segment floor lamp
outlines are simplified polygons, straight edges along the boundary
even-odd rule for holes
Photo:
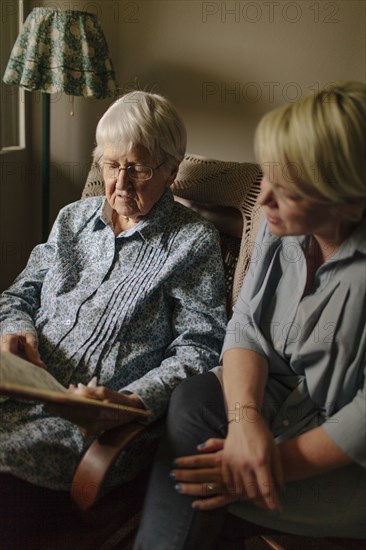
[[[3,79],[6,84],[17,85],[29,91],[42,91],[42,155],[41,170],[42,192],[42,239],[47,240],[49,229],[50,168],[50,93],[63,92],[72,96],[100,99],[117,96],[117,86],[106,40],[95,14],[73,10],[63,11],[46,7],[33,9],[27,18],[13,48]]]

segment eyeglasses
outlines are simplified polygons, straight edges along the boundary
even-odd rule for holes
[[[148,180],[152,178],[154,174],[154,171],[161,167],[166,161],[165,159],[161,164],[154,168],[140,164],[130,164],[126,167],[117,166],[113,163],[105,162],[102,163],[103,167],[103,171],[105,179],[112,181],[116,181],[118,179],[120,171],[126,170],[129,176],[132,180],[140,182]]]

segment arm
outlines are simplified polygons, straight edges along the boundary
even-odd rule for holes
[[[358,391],[353,400],[337,412],[322,425],[286,441],[277,444],[280,462],[282,466],[284,482],[291,482],[316,476],[355,463],[363,464],[366,458],[365,381],[364,386]],[[212,439],[199,446],[200,455],[195,455],[188,457],[181,457],[176,459],[175,479],[179,484],[181,493],[198,496],[194,504],[198,509],[207,510],[226,505],[240,498],[251,498],[256,505],[268,507],[263,499],[257,499],[255,494],[251,495],[244,493],[236,494],[226,486],[223,475],[223,451],[226,440]],[[250,426],[250,422],[245,422],[246,417],[253,420],[251,424],[256,430],[260,416],[253,410],[243,408],[240,423],[230,422],[230,428],[235,425],[246,424]],[[201,500],[207,496],[207,483],[214,482],[217,489],[213,498]],[[239,376],[235,381],[240,384]],[[228,420],[233,420],[233,416]]]
[[[288,482],[309,478],[329,471],[337,469],[352,463],[352,459],[339,447],[335,444],[327,434],[322,426],[320,426],[292,439],[286,441],[278,445],[279,450],[284,473],[285,481]]]
[[[354,463],[366,468],[366,370],[365,368],[362,384],[351,400],[326,420],[322,425],[289,440],[283,442],[278,445],[284,469],[286,481],[294,481],[314,476]]]
[[[42,313],[42,303],[48,301],[56,291],[52,282],[46,292],[45,287],[51,268],[58,270],[64,268],[60,263],[60,250],[61,246],[71,247],[73,237],[85,220],[86,216],[90,217],[93,213],[87,201],[79,201],[85,204],[77,211],[77,215],[71,215],[75,210],[74,206],[70,205],[62,209],[58,215],[47,242],[35,247],[30,256],[25,269],[17,278],[11,287],[2,294],[1,298],[0,321],[3,349],[13,352],[18,352],[37,365],[41,361],[37,352],[38,338],[35,322],[39,313]]]
[[[265,357],[251,350],[237,348],[233,348],[226,351],[223,356],[223,363],[224,367],[223,374],[224,389],[229,413],[229,420],[233,419],[234,411],[238,410],[245,405],[257,406],[259,410],[263,401],[264,391],[268,375],[268,363]]]
[[[280,462],[282,466],[284,482],[291,482],[320,475],[356,463],[366,467],[366,377],[364,372],[359,390],[349,396],[350,401],[331,416],[327,418],[323,424],[289,440],[277,444]],[[206,455],[177,458],[176,462],[179,469],[174,471],[176,481],[180,482],[182,493],[198,496],[195,506],[201,509],[211,509],[233,502],[233,493],[226,488],[223,476],[223,468],[219,468],[223,461],[223,450],[226,440],[209,440],[204,446],[197,449]],[[263,384],[267,376],[265,368],[257,382],[255,377],[261,367],[254,355],[244,354],[244,350],[229,349],[224,355],[224,360],[227,364],[224,370],[224,379],[226,394],[230,395],[229,402],[229,421],[235,419],[235,413],[239,414],[240,423],[230,422],[229,433],[237,434],[240,424],[256,428],[262,420],[256,410],[235,407],[236,403],[260,403],[263,390]],[[219,489],[214,497],[202,500],[202,497],[207,497],[207,484],[214,481]],[[250,361],[251,368],[257,365],[254,373],[245,366]],[[244,491],[237,498],[250,498]],[[263,506],[264,502],[254,499],[253,503]],[[241,397],[244,388],[246,398]],[[240,355],[244,362],[240,366]],[[246,379],[241,380],[242,374]],[[363,345],[360,341],[361,351]],[[252,420],[251,423],[244,420]],[[236,439],[240,441],[239,435]]]
[[[268,366],[266,358],[254,351],[243,349],[229,349],[223,354],[223,368],[224,391],[227,401],[229,426],[222,459],[222,471],[224,484],[230,488],[232,492],[239,496],[255,500],[259,498],[270,509],[279,509],[280,505],[276,487],[283,485],[283,472],[279,453],[273,437],[260,414],[268,372]]]
[[[1,296],[1,312],[0,316],[1,324],[1,333],[5,334],[24,333],[29,332],[36,335],[36,331],[34,325],[34,318],[36,313],[40,306],[40,300],[42,285],[47,272],[53,261],[55,256],[55,248],[54,243],[49,242],[35,247],[31,254],[26,267],[16,279],[9,289],[3,292]]]
[[[220,506],[239,498],[249,498],[270,509],[279,509],[280,505],[275,485],[282,485],[283,477],[278,449],[272,436],[260,414],[268,372],[268,364],[266,356],[265,343],[260,337],[256,325],[252,318],[249,303],[261,288],[267,271],[271,255],[264,255],[276,241],[269,239],[267,247],[266,225],[264,224],[258,234],[255,250],[257,259],[252,261],[247,274],[238,300],[234,308],[234,314],[228,325],[223,352],[223,366],[224,390],[228,408],[228,436],[222,444],[223,451],[202,457],[190,457],[191,467],[195,469],[201,467],[194,461],[204,458],[203,471],[199,471],[200,480],[209,482],[213,472],[210,465],[217,467],[217,459],[220,464],[220,474],[216,474],[220,480],[219,487],[225,487],[226,493],[204,503],[198,503],[201,508]],[[202,496],[202,483],[195,487],[184,485],[181,491]],[[188,476],[176,478],[185,481],[194,481],[191,470]],[[181,458],[176,463],[181,464]],[[197,473],[193,469],[193,476]]]
[[[268,374],[267,345],[266,340],[262,337],[250,304],[253,299],[261,298],[273,251],[279,241],[271,239],[266,230],[266,224],[263,224],[256,241],[253,258],[245,279],[237,302],[234,308],[234,314],[228,325],[223,351],[223,380],[225,397],[227,402],[229,426],[224,448],[222,469],[224,482],[237,496],[244,495],[254,499],[261,497],[269,509],[279,509],[279,503],[276,486],[282,485],[283,477],[278,450],[273,437],[260,414]]]
[[[34,321],[36,313],[40,306],[40,298],[43,281],[55,255],[55,246],[50,242],[39,246],[32,251],[26,267],[10,288],[3,293],[0,300],[1,350],[11,352],[41,367],[46,368],[38,352],[38,339]]]
[[[153,414],[151,421],[164,414],[172,390],[178,383],[189,376],[203,372],[218,364],[220,351],[226,324],[224,280],[221,252],[216,231],[206,226],[199,233],[195,232],[193,240],[185,244],[184,255],[179,253],[166,287],[166,293],[172,303],[171,320],[173,339],[165,350],[165,357],[159,366],[122,389],[136,394]]]
[[[250,444],[249,436],[253,437],[252,443],[258,444],[258,428],[263,422],[260,415],[260,410],[263,398],[263,393],[267,378],[267,364],[265,358],[247,350],[233,349],[227,351],[224,355],[224,388],[227,401],[230,421],[227,440],[225,444],[225,450],[229,447],[228,442],[233,439],[237,444],[241,434],[246,434],[245,440]],[[282,465],[283,474],[282,481],[294,481],[318,475],[344,466],[353,462],[350,456],[334,443],[325,430],[323,425],[277,445],[279,453],[278,459]],[[260,460],[259,450],[256,445],[253,449],[243,449],[241,459],[246,454],[254,460]],[[254,409],[245,409],[246,404],[258,408],[258,412]],[[331,417],[329,424],[337,425],[339,422],[333,422]],[[228,460],[228,455],[224,453],[224,460]],[[242,467],[238,456],[238,468]],[[238,418],[235,422],[234,411]],[[225,478],[226,466],[223,470]],[[270,439],[274,442],[273,438],[270,434]],[[243,469],[247,466],[243,464]],[[362,437],[361,433],[357,433]]]

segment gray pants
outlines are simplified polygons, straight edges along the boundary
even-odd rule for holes
[[[174,487],[175,483],[169,476],[175,457],[197,454],[196,446],[210,437],[226,437],[226,415],[221,386],[214,374],[206,373],[183,381],[172,394],[165,436],[162,441],[155,461],[145,503],[143,515],[134,549],[139,550],[206,550],[210,549],[222,528],[226,514],[226,508],[203,512],[194,510],[191,505],[195,497],[178,494]]]

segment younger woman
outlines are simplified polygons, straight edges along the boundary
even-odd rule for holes
[[[187,380],[176,389],[172,396],[166,435],[156,459],[142,521],[135,548],[139,550],[201,550],[211,548],[223,527],[229,503],[231,512],[244,519],[243,540],[251,531],[250,524],[301,535],[365,538],[366,534],[366,437],[365,392],[366,336],[366,182],[365,177],[366,85],[345,81],[269,113],[260,121],[255,140],[256,152],[264,173],[259,201],[267,218],[258,235],[251,264],[227,329],[222,355],[223,368]]]

